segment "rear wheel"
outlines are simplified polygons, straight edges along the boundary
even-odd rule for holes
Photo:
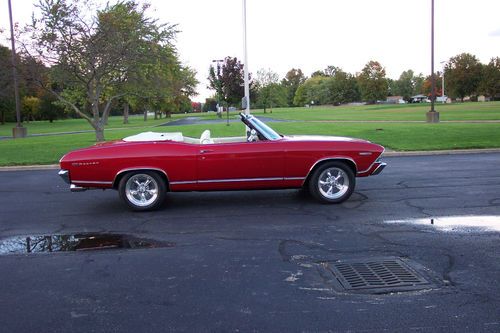
[[[309,182],[309,190],[316,199],[323,203],[340,203],[348,199],[354,191],[355,183],[355,179],[354,174],[351,168],[342,162],[329,162],[322,165],[315,170]]]
[[[163,203],[165,198],[166,188],[165,182],[159,174],[153,171],[138,171],[129,173],[122,178],[119,184],[119,194],[121,198],[132,210],[139,211],[153,210],[159,208]]]

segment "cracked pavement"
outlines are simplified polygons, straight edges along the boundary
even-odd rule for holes
[[[290,332],[315,331],[352,332],[409,331],[498,332],[500,328],[500,232],[472,227],[444,231],[430,224],[430,220],[451,216],[497,216],[500,225],[500,153],[467,155],[387,157],[388,166],[381,175],[357,180],[357,188],[351,199],[340,205],[322,205],[297,190],[194,193],[169,193],[164,209],[154,212],[134,213],[127,210],[114,191],[92,191],[71,193],[55,171],[0,171],[0,239],[17,236],[67,234],[87,232],[127,234],[177,244],[167,248],[73,252],[23,255],[0,255],[0,319],[2,331],[11,332],[46,329],[53,332],[158,332],[255,331]],[[434,287],[417,291],[381,294],[356,294],[339,290],[331,283],[333,276],[321,267],[339,260],[376,257],[397,257],[410,260],[421,266]],[[429,220],[429,225],[390,222],[424,218]]]

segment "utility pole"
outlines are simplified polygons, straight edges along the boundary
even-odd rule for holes
[[[12,130],[13,138],[22,138],[27,136],[27,128],[23,127],[21,123],[20,102],[18,83],[17,67],[16,60],[15,42],[14,35],[13,25],[12,12],[11,0],[8,0],[9,16],[10,20],[11,42],[12,68],[14,88],[15,99],[16,115],[17,124]]]
[[[436,94],[435,92],[436,84],[435,80],[434,63],[434,0],[431,0],[431,110],[426,114],[426,118],[428,123],[439,123],[439,112],[436,112],[434,107]]]
[[[446,102],[444,98],[445,94],[445,65],[446,61],[442,61],[441,63],[442,67],[442,103],[444,104]]]

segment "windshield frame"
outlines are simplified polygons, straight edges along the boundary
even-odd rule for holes
[[[271,141],[275,141],[280,139],[283,137],[266,124],[254,116],[252,115],[247,115],[241,114],[241,118],[244,123],[249,127],[252,129],[256,130],[259,134],[267,140]]]

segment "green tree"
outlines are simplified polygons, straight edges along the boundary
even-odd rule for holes
[[[402,96],[404,100],[408,101],[412,96],[420,94],[429,93],[431,88],[427,88],[425,79],[421,73],[417,75],[414,74],[413,70],[410,69],[402,72],[399,79],[395,80],[387,79],[389,88],[389,94],[395,96]],[[436,76],[436,80],[438,80],[440,76]],[[439,91],[440,89],[440,83],[436,81],[439,85]]]
[[[40,119],[39,114],[40,106],[41,102],[39,98],[34,96],[24,96],[21,101],[22,113],[25,120],[29,122],[31,120],[36,120],[36,118]]]
[[[38,6],[40,13],[26,29],[30,37],[24,40],[24,52],[30,55],[40,62],[52,66],[51,79],[61,90],[56,90],[41,80],[36,81],[77,114],[88,121],[95,131],[97,141],[104,141],[104,130],[113,102],[127,93],[123,88],[124,82],[144,68],[144,64],[156,63],[151,48],[157,45],[169,45],[173,47],[173,41],[176,33],[175,26],[159,23],[146,15],[147,6],[139,6],[135,1],[121,1],[112,5],[108,4],[102,9],[91,10],[90,1],[66,0],[41,0]]]
[[[4,46],[0,45],[0,123],[3,124],[7,121],[15,121],[16,116],[15,111],[15,103],[11,55],[11,50]],[[27,94],[35,96],[37,93],[36,89],[32,89],[34,86],[28,83],[22,74],[26,69],[26,64],[21,57],[17,53],[16,57],[16,61],[18,72],[18,86],[20,98]]]
[[[61,105],[57,104],[57,98],[53,94],[44,91],[39,98],[40,98],[40,102],[38,115],[41,120],[49,120],[50,123],[57,119],[63,118],[65,114],[65,109]]]
[[[388,90],[388,96],[395,96],[399,95],[399,88],[397,84],[397,80],[394,80],[390,78],[387,78]]]
[[[491,59],[487,65],[483,66],[483,72],[481,81],[479,85],[479,91],[480,93],[493,98],[500,94],[500,57],[496,57]]]
[[[224,94],[222,84],[222,66],[218,61],[216,67],[212,66],[209,67],[209,74],[208,78],[209,82],[209,88],[214,89],[215,91],[215,97],[214,99],[215,103],[212,109],[212,101],[208,102],[208,99],[206,103],[208,109],[205,111],[217,111],[217,104],[224,102]]]
[[[418,74],[420,75],[414,76],[414,86],[413,90],[412,95],[416,95],[424,93],[423,92],[423,87],[425,79],[424,78],[422,73]]]
[[[363,100],[369,103],[373,103],[379,100],[385,100],[387,96],[388,90],[388,86],[385,69],[381,65],[378,61],[369,61],[362,70],[357,79],[361,95]]]
[[[209,69],[209,88],[216,90],[220,97],[220,99],[233,106],[240,105],[241,100],[244,96],[244,91],[243,87],[244,83],[244,65],[236,58],[226,57],[221,67],[216,69],[211,65]]]
[[[318,70],[314,72],[311,75],[311,77],[319,77],[317,76],[323,77],[327,76],[324,71]]]
[[[420,83],[421,73],[419,76],[415,76],[414,71],[410,69],[402,72],[398,80],[393,81],[392,86],[389,82],[390,93],[395,96],[402,96],[404,100],[408,101],[411,97],[415,95],[420,93],[421,86],[417,87]]]
[[[305,82],[306,78],[303,73],[301,69],[293,68],[287,72],[285,76],[280,83],[287,89],[287,102],[288,106],[294,106],[294,98],[297,90],[299,86]]]
[[[323,75],[318,75],[310,78],[306,80],[303,84],[299,86],[296,92],[294,99],[294,105],[303,106],[307,104],[318,105],[324,101],[325,97],[325,83],[329,78]]]
[[[450,58],[445,67],[446,89],[450,96],[460,98],[462,101],[465,96],[476,94],[481,81],[482,71],[482,66],[478,59],[474,55],[467,53],[463,53],[451,58]]]
[[[202,111],[205,112],[212,111],[216,111],[216,108],[217,100],[213,98],[207,98],[206,97],[205,102],[203,105]]]
[[[422,94],[427,95],[430,99],[432,96],[432,86],[431,77],[430,75],[425,78],[425,79],[422,85],[421,92]],[[435,96],[437,97],[442,95],[442,74],[438,71],[435,75]]]
[[[264,113],[266,113],[267,108],[270,108],[272,114],[272,108],[275,107],[286,106],[287,104],[286,88],[279,84],[279,75],[271,70],[260,69],[257,72],[256,82],[255,85],[257,89],[257,96],[256,107],[264,109]]]
[[[323,72],[325,76],[335,77],[339,72],[342,72],[342,69],[338,67],[330,65],[323,71]]]
[[[10,121],[13,117],[13,111],[15,107],[12,73],[11,58],[11,53],[9,48],[0,45],[0,120],[1,124],[5,124],[6,118]]]
[[[323,81],[323,83],[326,87],[326,89],[322,89],[322,93],[327,98],[322,101],[322,104],[330,104],[337,105],[357,101],[360,99],[360,94],[356,78],[352,74],[344,72],[341,68],[330,66],[324,71],[331,73],[327,80]]]
[[[265,113],[267,108],[270,108],[271,112],[273,107],[282,107],[287,106],[287,90],[284,86],[277,83],[270,83],[264,87],[260,88],[257,96],[256,107],[263,108]]]

